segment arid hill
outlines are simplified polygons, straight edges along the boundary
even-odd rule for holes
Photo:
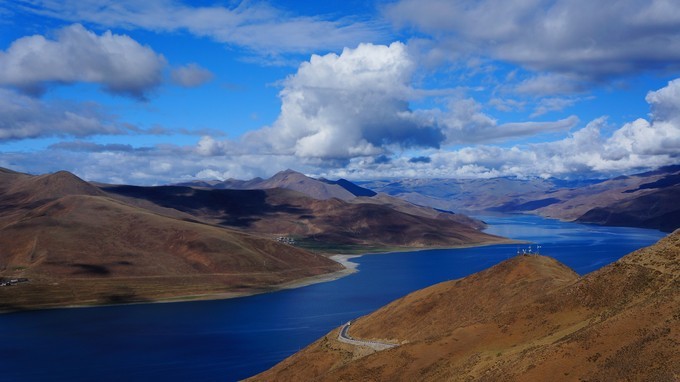
[[[365,196],[369,191],[344,180],[337,181],[319,180],[308,177],[303,174],[289,169],[278,173],[268,179],[255,178],[247,181],[231,179],[224,181],[193,182],[178,184],[180,186],[202,187],[207,188],[223,189],[246,190],[265,190],[278,188],[291,190],[300,192],[312,198],[324,200],[334,198],[345,200],[350,200],[360,195]]]
[[[535,212],[544,216],[595,224],[622,226],[629,226],[658,229],[670,232],[680,227],[680,166],[670,166],[655,171],[627,176],[623,176],[590,186],[574,189],[563,189],[550,195],[558,201],[536,209]]]
[[[392,248],[441,247],[502,242],[506,239],[482,233],[479,222],[460,215],[417,206],[396,200],[353,196],[349,202],[336,198],[318,199],[290,189],[239,190],[176,186],[148,187],[93,185],[67,172],[35,176],[0,169],[0,279],[29,278],[31,283],[0,289],[0,309],[4,310],[73,304],[144,301],[169,298],[261,291],[286,283],[343,269],[341,265],[324,256],[310,252],[387,250]],[[288,170],[269,182],[299,179],[304,183],[346,189],[337,184],[325,183]],[[282,237],[287,244],[273,240]]]
[[[317,199],[296,191],[286,189],[242,190],[196,188],[177,186],[147,187],[127,186],[103,187],[108,193],[128,203],[141,205],[141,201],[156,207],[178,211],[207,223],[216,224],[272,237],[292,237],[302,245],[318,248],[357,246],[387,249],[396,248],[448,247],[452,246],[501,242],[505,239],[483,233],[478,221],[456,214],[443,212],[389,199],[358,197],[348,201],[337,199]]]
[[[195,295],[258,291],[295,280],[341,270],[341,266],[328,258],[264,238],[216,225],[169,216],[112,199],[101,190],[68,173],[62,172],[49,175],[35,176],[3,171],[0,197],[0,278],[28,278],[31,282],[15,286],[0,288],[0,309],[20,309],[59,305],[141,301]],[[178,210],[174,215],[183,216]]]
[[[462,279],[442,283],[413,293],[353,322],[349,334],[356,339],[390,342],[400,346],[381,351],[340,342],[337,329],[269,370],[251,379],[255,381],[294,380],[339,381],[527,381],[561,380],[568,381],[674,381],[680,374],[680,231],[676,231],[653,246],[639,250],[606,267],[580,278],[565,266],[552,259],[539,256],[519,256],[484,271]]]
[[[651,228],[671,232],[680,227],[680,165],[663,167],[658,170],[610,179],[573,181],[553,179],[529,179],[507,178],[477,179],[411,179],[367,182],[363,184],[379,192],[384,192],[416,204],[455,211],[488,211],[508,213],[530,213],[564,220],[605,225]]]

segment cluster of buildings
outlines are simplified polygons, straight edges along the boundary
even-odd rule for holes
[[[296,242],[295,241],[292,237],[288,237],[280,236],[281,237],[277,237],[276,240],[281,243],[292,245],[295,245]]]
[[[18,283],[27,282],[29,281],[28,278],[15,278],[17,279],[1,280],[0,281],[0,287],[11,286],[18,284]]]

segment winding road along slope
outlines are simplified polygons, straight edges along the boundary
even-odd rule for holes
[[[360,346],[364,346],[369,347],[377,351],[384,350],[398,346],[397,344],[392,344],[375,341],[369,341],[359,340],[351,337],[348,333],[349,328],[351,325],[351,321],[344,324],[339,333],[338,338],[339,341],[350,344]]]

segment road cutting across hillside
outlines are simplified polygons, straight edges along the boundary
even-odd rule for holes
[[[342,342],[354,345],[361,346],[369,347],[377,351],[384,350],[398,346],[397,344],[393,344],[376,341],[368,341],[356,339],[351,337],[348,333],[348,331],[352,321],[348,321],[341,329],[338,336],[338,340]]]

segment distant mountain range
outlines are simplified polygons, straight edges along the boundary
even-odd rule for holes
[[[676,231],[653,246],[633,252],[614,263],[582,277],[554,259],[541,256],[517,256],[486,270],[461,279],[441,283],[407,295],[351,323],[350,334],[354,339],[396,344],[391,349],[376,351],[367,346],[345,343],[338,339],[338,328],[267,371],[247,381],[307,380],[312,381],[540,381],[553,380],[576,381],[673,381],[680,375],[680,318],[677,313],[680,302],[680,231]]]
[[[62,305],[145,301],[169,298],[260,291],[288,282],[341,270],[342,266],[319,253],[334,253],[341,250],[369,251],[402,248],[446,247],[507,241],[480,231],[484,224],[465,216],[414,205],[386,195],[379,196],[345,181],[314,180],[292,171],[283,172],[270,179],[250,182],[263,189],[226,189],[217,184],[210,185],[145,187],[91,184],[65,171],[35,176],[0,168],[0,278],[29,278],[30,282],[15,288],[0,288],[0,311]],[[297,191],[295,187],[317,197]]]
[[[252,233],[274,236],[292,236],[302,245],[316,248],[336,245],[386,248],[401,247],[419,248],[426,247],[442,247],[499,241],[499,238],[484,234],[480,231],[485,225],[481,222],[466,216],[416,205],[385,194],[380,195],[345,180],[333,181],[311,178],[291,170],[285,170],[265,180],[259,178],[247,181],[204,182],[162,187],[111,186],[101,188],[129,203],[144,201],[157,207],[168,208],[186,213],[207,222],[242,229]]]
[[[297,172],[289,169],[278,173],[268,179],[256,178],[249,180],[239,180],[231,179],[224,181],[196,181],[177,184],[179,186],[199,187],[217,189],[252,190],[263,190],[279,188],[297,191],[313,198],[323,200],[334,198],[345,200],[350,200],[356,197],[363,196],[371,197],[376,195],[376,192],[366,189],[344,179],[340,179],[337,181],[332,181],[324,179],[314,179]]]
[[[654,171],[604,180],[565,181],[556,179],[533,179],[503,178],[456,180],[448,179],[414,179],[362,182],[361,186],[407,200],[413,203],[434,208],[478,214],[487,211],[511,213],[530,213],[566,220],[607,225],[628,226],[659,229],[668,232],[680,227],[680,166],[670,166]]]

